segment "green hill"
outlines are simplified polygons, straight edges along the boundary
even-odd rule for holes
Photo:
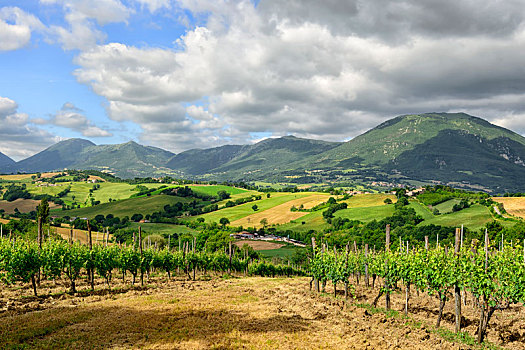
[[[151,214],[162,209],[166,205],[172,205],[178,202],[191,202],[192,198],[184,198],[175,196],[163,195],[155,195],[155,196],[131,198],[113,202],[100,204],[95,206],[63,211],[59,211],[53,212],[53,215],[61,216],[80,217],[85,217],[91,219],[100,214],[105,216],[111,214],[118,217],[131,216],[136,213],[144,215]]]

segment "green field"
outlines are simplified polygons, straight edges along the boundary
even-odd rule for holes
[[[365,222],[369,222],[373,220],[380,220],[387,217],[392,215],[394,212],[394,205],[380,205],[382,206],[363,207],[359,207],[346,209],[338,211],[333,215],[336,217],[346,218],[350,220],[357,220]]]
[[[100,214],[105,216],[109,214],[112,214],[117,217],[131,216],[136,213],[144,215],[150,214],[157,211],[161,211],[166,204],[172,205],[178,202],[189,202],[193,199],[166,195],[154,195],[156,196],[132,198],[126,199],[116,202],[106,203],[95,206],[64,211],[60,210],[53,211],[53,215],[64,216],[94,218],[95,216]]]
[[[262,250],[256,251],[264,257],[271,258],[275,257],[282,258],[289,258],[293,255],[296,250],[300,249],[304,249],[305,248],[298,247],[291,245],[286,245],[278,249]]]
[[[459,204],[461,201],[460,199],[456,198],[449,200],[434,206],[432,207],[438,209],[441,214],[451,213],[452,211],[452,209],[455,204]]]
[[[434,216],[429,209],[422,204],[416,201],[410,201],[409,206],[409,207],[414,209],[416,213],[417,214],[423,217],[424,220],[428,220],[434,218]]]
[[[231,195],[244,194],[248,192],[256,192],[246,190],[246,189],[221,185],[188,185],[194,192],[213,196],[217,196],[218,191],[224,190]]]
[[[288,223],[276,226],[279,230],[284,231],[289,230],[302,232],[312,230],[317,231],[321,231],[329,226],[324,219],[322,215],[322,210],[314,212],[311,212],[304,216],[298,219],[292,221]],[[302,223],[306,223],[303,225]]]
[[[252,207],[255,203],[259,209],[260,212],[295,199],[313,195],[313,192],[293,193],[286,193],[272,193],[270,198],[266,198],[266,196],[262,196],[263,199],[224,209],[194,217],[196,218],[200,217],[204,218],[206,222],[218,222],[223,217],[228,218],[230,222],[237,220],[254,213]]]
[[[485,225],[493,220],[492,216],[488,208],[477,204],[457,212],[444,215],[438,215],[419,224],[420,225],[427,225],[432,224],[445,226],[460,227],[462,224],[472,230],[478,230],[484,227]]]
[[[161,234],[159,235],[167,234],[172,234],[176,233],[179,235],[188,233],[194,235],[195,235],[199,232],[183,225],[179,225],[160,223],[137,223],[133,222],[127,229],[133,229],[138,231],[139,225],[145,234]]]

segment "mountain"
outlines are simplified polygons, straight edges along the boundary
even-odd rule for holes
[[[310,183],[331,183],[337,186],[378,181],[397,185],[404,184],[439,183],[496,193],[509,192],[525,192],[525,138],[507,129],[494,125],[483,119],[462,113],[424,113],[399,116],[389,120],[347,142],[329,142],[299,138],[292,136],[267,139],[251,145],[229,145],[207,149],[195,149],[176,154],[155,147],[143,146],[134,142],[114,145],[96,145],[89,141],[80,139],[72,139],[60,142],[37,154],[19,162],[0,166],[0,172],[31,172],[70,169],[94,169],[111,172],[120,177],[137,177],[170,175],[208,180],[229,181],[252,181]]]
[[[304,159],[316,156],[340,145],[340,143],[305,139],[292,136],[266,139],[255,144],[242,146],[234,145],[201,150],[192,150],[180,153],[171,159],[166,165],[172,169],[181,171],[188,175],[198,175],[211,174],[221,179],[229,179],[233,180],[253,177],[249,174],[258,174],[254,177],[261,179],[267,179],[274,174],[297,169],[297,163]]]
[[[128,178],[149,176],[153,176],[166,173],[169,169],[163,168],[166,163],[174,154],[170,152],[156,147],[144,146],[132,141],[123,144],[105,145],[94,145],[85,149],[79,156],[77,161],[69,167],[79,169],[91,169],[108,171],[120,177]]]
[[[422,114],[400,116],[387,121],[359,136],[327,152],[323,161],[313,160],[308,166],[313,167],[344,168],[357,168],[362,167],[387,173],[392,177],[447,183],[458,186],[502,192],[507,191],[521,191],[525,189],[523,179],[525,175],[525,138],[507,129],[494,125],[483,119],[462,113],[428,113]]]
[[[86,148],[96,146],[91,141],[75,138],[59,142],[40,152],[30,157],[20,161],[11,167],[9,167],[15,171],[28,173],[35,172],[42,172],[62,169],[71,167],[77,160],[80,154],[82,154]]]
[[[161,170],[173,153],[154,147],[140,145],[133,141],[122,144],[108,145],[96,145],[90,141],[82,139],[70,139],[60,142],[32,156],[6,168],[9,172],[41,172],[66,169],[92,169],[111,172],[120,177],[133,177],[154,176],[160,172],[164,174],[168,169]]]
[[[11,166],[16,163],[16,162],[9,157],[0,152],[0,169]]]
[[[507,129],[494,125],[483,119],[462,113],[426,113],[399,116],[389,120],[347,142],[335,143],[288,137],[265,140],[250,146],[226,146],[204,150],[193,150],[181,153],[171,159],[167,166],[182,172],[186,176],[194,176],[207,179],[254,181],[260,180],[302,183],[347,183],[381,181],[397,184],[441,183],[473,189],[497,192],[514,191],[525,191],[525,138]]]

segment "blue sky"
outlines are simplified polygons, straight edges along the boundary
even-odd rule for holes
[[[18,160],[31,155],[58,141],[73,137],[87,138],[97,143],[120,143],[132,140],[178,152],[188,149],[255,142],[263,138],[287,135],[338,141],[347,140],[388,119],[403,114],[436,111],[467,112],[521,133],[525,132],[525,68],[522,57],[525,50],[524,1],[508,2],[488,0],[481,7],[477,1],[466,0],[441,2],[408,0],[403,2],[342,0],[285,0],[208,0],[0,0],[0,152]]]

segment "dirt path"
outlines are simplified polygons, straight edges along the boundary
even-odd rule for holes
[[[149,282],[151,288],[144,290],[132,290],[107,295],[81,296],[63,295],[59,297],[42,299],[20,298],[22,294],[28,295],[31,291],[18,288],[0,290],[0,309],[10,309],[0,313],[0,344],[13,347],[23,344],[28,348],[105,348],[121,349],[136,348],[159,349],[413,349],[475,349],[475,347],[448,341],[425,326],[424,322],[433,323],[433,306],[414,296],[414,319],[408,321],[400,317],[390,317],[353,305],[345,308],[343,300],[328,296],[320,296],[308,290],[308,278],[280,279],[263,278],[215,279],[208,281],[186,281],[179,279],[168,283],[164,277]],[[518,334],[518,338],[503,344],[510,349],[524,349],[523,315],[521,310],[514,319],[507,314],[494,320],[495,328],[503,328],[503,334]],[[358,298],[352,301],[358,305],[375,296],[375,292],[363,295],[358,287]],[[448,309],[445,309],[444,330],[453,328]],[[393,296],[394,309],[401,309],[402,296],[397,294]],[[497,343],[503,342],[496,331],[490,331],[489,339]],[[55,291],[65,288],[59,285]],[[48,288],[54,288],[50,282]]]

